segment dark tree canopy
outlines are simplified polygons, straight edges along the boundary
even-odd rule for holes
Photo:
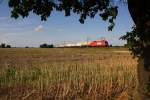
[[[114,23],[114,19],[116,18],[118,11],[116,6],[112,5],[110,0],[9,0],[9,7],[13,8],[12,9],[11,13],[12,13],[11,17],[17,18],[20,16],[24,17],[23,18],[28,16],[30,12],[32,12],[40,16],[41,18],[41,20],[47,20],[47,18],[51,15],[52,11],[63,11],[65,14],[65,16],[70,16],[71,13],[75,13],[79,15],[80,17],[79,19],[80,23],[84,23],[85,19],[88,17],[94,18],[94,17],[97,13],[104,21],[108,21],[110,24],[108,28],[108,30],[112,30],[115,24]]]

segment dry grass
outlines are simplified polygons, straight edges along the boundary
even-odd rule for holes
[[[13,49],[0,49],[0,100],[21,100],[19,99],[28,100],[71,100],[113,100],[123,93],[130,95],[128,97],[132,97],[132,92],[136,85],[136,65],[137,63],[135,59],[133,59],[129,52],[113,52],[117,50],[122,51],[127,50],[123,48],[118,49],[114,48],[110,49],[102,48],[101,49],[97,48],[64,48],[42,49],[19,49],[15,48]]]

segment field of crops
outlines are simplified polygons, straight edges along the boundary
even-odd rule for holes
[[[13,48],[9,49],[0,49],[0,100],[124,100],[127,96],[129,100],[132,100],[133,91],[136,86],[136,80],[137,82],[136,73],[136,67],[137,63],[136,59],[133,59],[129,52],[128,52],[126,48],[53,48],[49,49],[27,48]]]

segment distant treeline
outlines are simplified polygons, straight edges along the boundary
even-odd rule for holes
[[[88,46],[84,45],[86,46],[72,46],[68,47],[70,46],[66,47],[67,46],[61,47],[56,47],[58,48],[83,48],[87,47],[92,48],[99,48],[99,46],[91,47],[93,46]],[[52,44],[50,44],[44,43],[40,45],[39,48],[54,48],[55,46]],[[0,48],[12,48],[12,47],[12,46],[5,43],[1,43],[0,46]],[[114,46],[110,45],[107,47],[128,47],[128,45],[126,44],[123,46]],[[35,48],[33,47],[25,46],[27,47],[23,47],[26,48]],[[14,48],[20,48],[18,47],[13,47]],[[21,48],[22,48],[22,47],[21,46]]]
[[[4,43],[1,43],[0,46],[0,48],[11,48],[11,45],[8,45]]]
[[[55,45],[51,44],[50,45],[45,43],[43,44],[42,45],[41,43],[40,48],[53,48],[54,46]]]

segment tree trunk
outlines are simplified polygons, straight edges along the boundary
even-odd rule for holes
[[[138,71],[138,79],[137,90],[134,96],[134,100],[150,100],[150,9],[148,0],[128,0],[128,8],[131,16],[135,24],[137,29],[137,33],[140,39],[141,43],[142,44],[138,46],[141,47],[142,47],[140,56],[138,60],[137,73]]]
[[[150,70],[149,72],[150,66],[150,47],[148,47],[147,50],[144,51],[145,55],[144,56],[139,58],[138,63],[137,69],[138,73],[137,72],[138,76],[138,82],[136,90],[137,88],[137,90],[134,96],[134,100],[150,100],[150,93],[149,88],[150,90],[150,84],[149,86],[150,82]]]

